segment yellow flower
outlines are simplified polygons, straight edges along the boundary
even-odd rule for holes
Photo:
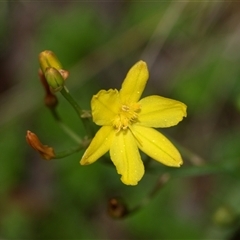
[[[120,180],[127,185],[136,185],[144,175],[144,167],[138,148],[153,159],[162,163],[168,166],[179,167],[182,163],[182,159],[180,153],[166,137],[153,128],[164,128],[176,125],[180,121],[186,116],[186,105],[178,101],[154,95],[140,99],[148,79],[148,70],[145,62],[139,61],[130,69],[124,81],[120,90],[113,89],[100,91],[91,99],[91,104],[93,120],[97,125],[102,126],[95,135],[89,146],[86,150],[79,164],[85,165],[93,163],[107,152],[110,151],[110,158],[116,167],[118,174],[122,175]]]

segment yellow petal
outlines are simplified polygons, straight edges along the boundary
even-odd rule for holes
[[[132,131],[137,140],[138,146],[142,151],[152,158],[168,166],[177,167],[179,167],[182,163],[182,159],[180,154],[176,148],[174,146],[166,137],[156,130],[152,128],[145,127],[137,125],[132,125],[131,128]]]
[[[104,126],[100,128],[92,140],[89,146],[86,150],[80,162],[81,165],[86,165],[90,164],[94,162],[106,153],[110,148],[111,143],[114,136],[115,132],[111,126]]]
[[[94,95],[91,101],[91,105],[92,111],[93,120],[96,124],[101,126],[104,125],[112,125],[112,121],[118,112],[120,107],[120,101],[119,94],[117,90],[110,89],[109,91],[103,90],[99,91],[98,94]]]
[[[141,61],[139,61],[130,69],[122,85],[122,87],[120,91],[120,96],[123,103],[128,103],[137,102],[140,98],[147,82],[149,76],[147,66],[145,62]]]
[[[118,173],[122,175],[121,180],[124,184],[129,185],[137,185],[138,181],[141,179],[144,174],[144,166],[139,153],[139,151],[135,139],[130,130],[125,130],[127,131],[120,131],[113,140],[112,145],[110,149],[110,156],[113,162],[116,167]]]
[[[153,95],[155,96],[151,96],[141,99],[139,103],[141,107],[141,112],[139,113],[138,120],[140,122],[136,123],[143,126],[152,127],[157,127],[155,128],[161,127],[161,128],[173,126],[177,124],[184,118],[182,117],[186,117],[186,105],[181,102],[175,100]]]

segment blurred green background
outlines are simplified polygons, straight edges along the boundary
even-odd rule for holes
[[[131,1],[0,1],[0,139],[0,239],[179,239],[239,239],[240,189],[240,136],[239,132],[240,110],[240,4],[221,1],[204,1],[192,2]],[[49,111],[43,104],[44,92],[37,75],[39,66],[38,55],[42,50],[53,50],[70,74],[67,85],[73,95],[84,109],[90,109],[90,98],[101,89],[119,88],[127,72],[134,63],[141,59],[148,63],[150,74],[150,79],[143,95],[155,94],[183,101],[188,107],[188,117],[178,125],[162,132],[171,139],[181,151],[185,164],[179,169],[171,169],[152,161],[146,174],[136,187],[125,186],[121,182],[112,164],[105,164],[101,159],[89,166],[80,166],[79,162],[83,151],[61,160],[45,161],[26,144],[25,137],[27,129],[35,132],[45,144],[52,146],[58,151],[67,149],[74,144],[56,124]],[[148,197],[159,178],[167,175],[171,178],[144,207],[123,219],[113,219],[107,212],[108,199],[119,195],[130,208],[134,208]],[[58,108],[62,117],[69,126],[80,135],[85,136],[82,126],[74,112],[62,96],[58,94],[60,103]]]

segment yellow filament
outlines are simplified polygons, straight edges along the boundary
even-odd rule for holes
[[[134,103],[132,104],[124,104],[120,106],[119,113],[118,113],[113,121],[113,125],[116,129],[118,133],[121,129],[126,130],[132,123],[136,122],[138,117],[138,113],[140,110],[140,106],[138,103]]]

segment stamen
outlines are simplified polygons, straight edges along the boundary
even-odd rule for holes
[[[133,103],[135,104],[123,104],[119,110],[119,112],[115,119],[113,121],[113,125],[116,129],[118,133],[121,129],[125,130],[132,124],[137,121],[138,115],[139,110],[140,112],[140,105],[137,103]]]

